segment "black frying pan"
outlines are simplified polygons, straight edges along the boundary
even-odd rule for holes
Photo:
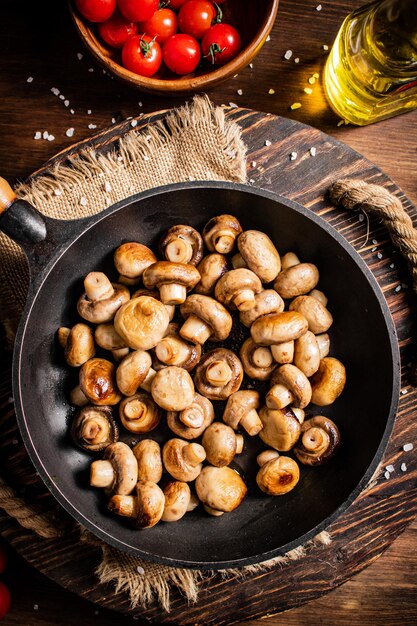
[[[372,274],[353,248],[326,222],[300,205],[269,192],[223,182],[195,182],[166,186],[127,198],[93,218],[73,221],[57,221],[42,216],[29,205],[0,190],[0,207],[8,207],[0,217],[0,229],[22,245],[28,257],[32,278],[27,302],[16,338],[13,373],[14,394],[17,418],[27,449],[36,468],[50,490],[64,508],[87,528],[113,546],[141,557],[168,564],[204,568],[221,568],[258,562],[283,553],[301,544],[324,528],[354,500],[371,476],[382,456],[392,428],[398,399],[400,366],[395,329],[386,303]],[[75,448],[68,434],[68,426],[74,410],[68,403],[68,390],[76,384],[76,373],[65,366],[56,338],[57,327],[76,323],[76,301],[82,291],[83,277],[92,270],[103,270],[115,279],[112,257],[115,248],[125,241],[136,240],[155,248],[163,230],[176,223],[188,223],[201,230],[208,219],[223,211],[238,216],[244,228],[254,228],[267,232],[281,251],[293,250],[305,261],[315,262],[321,271],[320,288],[329,296],[329,307],[335,319],[331,332],[331,352],[347,366],[347,382],[344,392],[334,405],[317,411],[333,418],[341,430],[342,446],[333,460],[319,468],[301,467],[301,477],[298,487],[284,497],[265,497],[254,485],[255,457],[260,444],[252,439],[239,463],[248,480],[249,496],[236,511],[218,518],[209,517],[199,508],[174,524],[161,523],[152,529],[143,531],[133,530],[127,520],[108,514],[103,493],[88,487],[89,454]],[[125,433],[123,440],[130,442],[133,435]]]

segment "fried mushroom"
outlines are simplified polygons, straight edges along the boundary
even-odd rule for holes
[[[250,390],[242,390],[234,393],[228,400],[223,415],[223,421],[234,430],[242,428],[251,436],[258,434],[262,428],[262,423],[259,417],[257,410],[260,404],[260,397],[259,392]]]
[[[314,264],[308,263],[299,263],[288,267],[279,273],[274,283],[274,289],[280,294],[282,298],[287,299],[294,298],[298,296],[306,294],[316,287],[319,280],[319,273],[317,268]]]
[[[268,380],[271,376],[276,366],[272,355],[271,348],[257,345],[250,336],[242,345],[239,353],[245,373],[252,379],[259,380]]]
[[[194,383],[189,373],[182,368],[174,366],[169,366],[158,371],[152,381],[151,390],[152,396],[155,402],[162,408],[168,411],[182,411],[191,405],[194,399]]]
[[[100,358],[92,358],[82,365],[79,374],[79,382],[80,388],[83,393],[90,402],[95,405],[108,405],[112,406],[121,401],[121,395],[116,384],[115,365],[106,359]]]
[[[233,215],[224,214],[212,218],[204,227],[203,232],[203,238],[207,247],[210,252],[217,252],[221,254],[227,254],[231,253],[235,245],[236,240],[238,236],[242,231],[240,223]]]
[[[204,245],[203,240],[199,232],[191,226],[179,224],[170,228],[162,238],[160,242],[160,250],[163,257],[168,261],[175,263],[182,263],[197,266],[203,256]]]
[[[158,261],[146,269],[143,275],[143,281],[146,288],[151,289],[155,287],[159,290],[161,302],[165,304],[174,305],[181,304],[186,300],[187,292],[194,288],[200,279],[200,274],[194,265],[164,261]]]
[[[156,428],[160,422],[162,415],[162,410],[153,400],[147,392],[142,392],[123,399],[119,407],[119,417],[124,427],[130,432],[137,434],[147,433]]]
[[[58,331],[58,338],[61,345],[65,351],[65,360],[70,367],[79,367],[95,355],[95,347],[92,329],[87,324],[79,323],[70,328],[61,327]]]
[[[306,465],[315,466],[321,465],[328,461],[336,452],[340,444],[340,433],[338,428],[332,420],[322,415],[319,415],[306,420],[301,427],[301,436],[293,451],[300,462]]]
[[[78,299],[77,310],[81,317],[90,322],[98,324],[112,321],[116,313],[124,303],[126,303],[130,298],[129,290],[123,285],[116,283],[111,283],[105,274],[101,272],[90,272],[84,280],[85,293]]]
[[[241,311],[239,315],[240,320],[246,327],[250,328],[254,321],[263,316],[273,313],[281,313],[284,309],[284,302],[280,295],[274,289],[266,289],[255,295],[255,306],[251,309],[247,311]]]
[[[265,233],[255,230],[248,230],[239,235],[237,242],[239,253],[232,258],[232,263],[234,268],[247,267],[259,277],[262,283],[268,283],[274,280],[277,276],[281,269],[281,263],[280,256],[275,246],[269,237]]]
[[[170,411],[167,414],[167,423],[169,428],[177,435],[181,438],[188,440],[192,440],[198,438],[214,420],[214,409],[211,401],[207,398],[199,394],[195,394],[193,401],[188,407],[183,410],[178,412]]]
[[[150,481],[139,481],[136,486],[136,496],[122,495],[114,495],[110,500],[108,506],[109,511],[131,519],[135,527],[141,529],[150,528],[156,525],[161,519],[164,511],[165,503],[164,493],[158,485]]]
[[[204,468],[196,480],[196,490],[198,498],[203,504],[205,509],[209,514],[217,516],[235,510],[243,501],[247,493],[247,488],[241,476],[234,470],[227,466],[221,467],[214,467],[209,465]]]
[[[174,479],[185,482],[190,482],[196,479],[202,469],[202,462],[206,459],[206,454],[204,448],[200,444],[188,442],[177,438],[174,438],[167,441],[163,447],[162,454],[163,464],[166,470]]]
[[[165,522],[175,522],[182,518],[186,513],[193,510],[198,505],[198,501],[192,493],[189,486],[186,482],[178,481],[170,481],[164,488],[165,504],[164,511],[161,519]]]
[[[259,488],[265,493],[272,496],[284,495],[293,489],[298,483],[300,475],[299,468],[296,462],[289,457],[284,456],[280,456],[262,463],[256,477],[256,481]]]
[[[92,452],[97,452],[102,450],[112,443],[117,442],[119,435],[119,430],[113,416],[112,409],[107,406],[102,406],[98,407],[89,405],[82,408],[77,412],[71,426],[71,434],[72,438],[77,445],[83,449]]]
[[[326,357],[320,360],[320,364],[318,370],[311,378],[312,396],[312,402],[319,406],[327,406],[333,403],[340,395],[345,387],[346,379],[346,370],[343,364],[337,359],[333,357]]]
[[[295,366],[291,364],[286,364],[277,368],[274,372],[271,379],[271,387],[267,394],[265,399],[267,407],[273,409],[282,409],[291,404],[298,408],[304,409],[311,401],[312,393],[311,384],[303,372]]]
[[[196,293],[204,295],[211,295],[214,291],[215,286],[217,282],[225,273],[231,269],[229,262],[226,256],[218,253],[213,253],[204,257],[198,265],[197,268],[201,276],[200,281],[195,288]]]
[[[205,449],[207,462],[216,467],[222,467],[230,464],[240,448],[240,442],[238,446],[237,436],[232,428],[219,422],[213,422],[205,431],[202,440],[202,445]]]
[[[298,440],[301,432],[301,425],[291,409],[288,408],[275,410],[264,406],[259,412],[259,417],[262,423],[263,427],[259,434],[262,441],[267,445],[276,450],[284,452],[291,450]]]
[[[260,317],[251,325],[251,335],[256,344],[269,346],[279,344],[295,340],[302,335],[308,330],[308,322],[300,313],[293,311],[284,311],[279,313],[271,314]]]
[[[137,482],[138,468],[136,459],[131,449],[124,443],[119,441],[111,444],[105,449],[103,459],[92,462],[90,468],[90,486],[98,488],[104,488],[107,494],[111,494],[126,495],[132,492]]]
[[[156,441],[149,439],[143,439],[133,447],[132,451],[137,461],[138,467],[138,477],[139,481],[149,481],[157,483],[161,480],[163,472],[161,449],[159,445]]]
[[[114,320],[114,325],[117,332],[129,347],[134,350],[148,350],[156,346],[164,336],[168,327],[169,321],[169,315],[165,306],[155,298],[147,296],[140,296],[129,301],[118,310]]]
[[[229,271],[220,278],[215,287],[215,298],[225,306],[231,309],[237,308],[240,311],[248,311],[256,306],[255,295],[262,291],[262,285],[260,280],[257,275],[250,270],[245,268],[240,268]]]
[[[223,348],[219,348],[208,352],[203,356],[195,371],[194,381],[199,393],[212,400],[225,400],[239,389],[243,379],[243,367],[241,362],[237,356],[230,350]]]
[[[181,336],[188,341],[193,343],[203,345],[209,338],[213,341],[224,341],[230,334],[232,327],[232,317],[224,306],[209,296],[194,294],[189,296],[186,300],[180,307],[181,316],[186,320],[179,331]]]
[[[145,269],[157,261],[155,254],[145,245],[135,242],[128,242],[119,246],[114,253],[114,263],[117,270],[121,276],[119,280],[129,279],[126,281],[131,285],[139,283]]]
[[[152,368],[152,359],[149,353],[143,350],[135,350],[127,355],[119,364],[116,371],[116,380],[118,388],[125,396],[133,396],[140,387],[150,392],[152,381],[156,373]]]

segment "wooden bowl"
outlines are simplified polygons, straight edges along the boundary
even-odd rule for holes
[[[273,26],[278,10],[279,0],[230,0],[222,7],[225,23],[230,23],[236,27],[242,37],[242,49],[238,56],[223,66],[211,71],[208,63],[204,63],[198,67],[195,73],[179,77],[165,69],[155,77],[149,78],[140,76],[124,68],[120,61],[120,51],[106,45],[98,36],[97,27],[84,19],[80,15],[70,2],[70,10],[77,30],[84,44],[106,70],[125,82],[145,92],[156,93],[161,95],[182,94],[188,94],[207,90],[212,88],[232,77],[251,62],[260,51],[266,40]]]

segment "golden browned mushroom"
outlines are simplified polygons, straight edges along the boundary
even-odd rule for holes
[[[106,359],[100,358],[92,358],[82,365],[79,375],[79,382],[81,390],[91,403],[97,405],[114,405],[121,401],[121,395],[116,384],[115,365]]]
[[[186,300],[187,292],[194,288],[200,279],[200,274],[194,265],[179,263],[174,263],[167,261],[158,261],[145,270],[143,277],[143,281],[146,288],[151,289],[155,287],[159,290],[161,302],[165,304],[174,305],[183,303]]]
[[[233,429],[225,424],[219,422],[215,422],[208,427],[203,434],[202,443],[206,453],[206,460],[212,465],[218,467],[229,465],[237,453],[243,449],[243,437],[240,435],[236,435]]]
[[[328,334],[327,333],[323,333],[323,334],[316,335],[316,339],[318,344],[320,354],[320,358],[322,359],[329,355],[330,347],[330,338]]]
[[[274,496],[283,495],[292,490],[298,483],[300,475],[299,468],[296,462],[289,457],[283,456],[260,463],[260,469],[256,477],[256,482],[261,490],[268,495]]]
[[[195,371],[194,381],[199,393],[212,400],[225,400],[231,395],[239,389],[243,379],[243,367],[241,362],[237,356],[229,349],[219,348],[208,352],[203,356]]]
[[[336,452],[340,444],[340,433],[335,423],[327,417],[319,415],[306,420],[301,427],[301,437],[294,449],[295,454],[301,463],[312,466],[321,465],[328,461]]]
[[[291,341],[298,338],[308,330],[308,322],[301,314],[294,311],[284,311],[263,316],[257,319],[251,326],[251,335],[256,344],[269,346]]]
[[[253,271],[260,279],[262,283],[268,283],[274,280],[277,276],[281,269],[281,263],[280,256],[275,246],[269,237],[265,233],[254,230],[248,230],[240,234],[237,241],[239,252],[232,259],[233,268],[246,267]]]
[[[287,253],[281,257],[281,269],[282,271],[287,269],[293,266],[300,264],[300,260],[296,254],[292,252]]]
[[[242,345],[240,349],[240,356],[243,366],[245,372],[250,378],[258,380],[265,380],[269,379],[276,366],[269,347],[261,346],[254,343],[253,339],[250,336]]]
[[[111,351],[113,357],[116,361],[120,361],[122,359],[129,353],[129,349],[122,338],[117,333],[112,323],[104,323],[97,326],[94,334],[97,345],[103,349]]]
[[[150,528],[156,525],[161,519],[164,511],[165,501],[164,493],[156,483],[149,481],[139,481],[136,486],[136,496],[124,495],[115,495],[109,500],[108,509],[112,512],[125,517],[131,518],[134,526],[140,529]]]
[[[265,406],[260,410],[259,414],[263,427],[259,434],[260,437],[265,444],[276,450],[285,452],[291,450],[298,440],[301,430],[301,426],[299,422],[291,409],[287,408],[278,410],[270,409]]]
[[[234,470],[227,466],[221,467],[206,466],[199,475],[196,480],[196,490],[198,498],[203,504],[206,511],[213,515],[218,515],[235,510],[243,501],[247,493],[247,487],[239,474]]]
[[[241,311],[239,316],[242,323],[249,328],[255,320],[264,315],[267,315],[271,313],[281,313],[284,309],[284,302],[280,295],[274,289],[266,289],[255,295],[255,306],[251,309],[247,311]]]
[[[275,409],[281,409],[291,404],[298,408],[304,409],[311,400],[312,392],[311,385],[308,379],[302,371],[292,364],[286,364],[277,368],[274,372],[271,379],[271,387],[266,396],[266,404],[268,408]]]
[[[307,295],[305,296],[298,296],[292,301],[289,307],[290,310],[299,312],[307,319],[309,330],[315,334],[326,333],[334,321],[331,314],[325,306],[315,297]]]
[[[180,325],[171,323],[164,338],[155,347],[153,365],[156,371],[167,365],[174,365],[190,371],[197,365],[201,357],[201,346],[186,341],[178,335]]]
[[[262,428],[262,423],[259,417],[257,410],[260,404],[260,397],[258,391],[247,390],[243,390],[234,393],[228,400],[223,415],[223,421],[229,426],[235,430],[242,428],[251,436],[258,434]]]
[[[77,308],[79,315],[90,322],[98,324],[112,321],[119,308],[130,299],[130,295],[129,291],[125,286],[115,283],[111,283],[105,274],[101,272],[92,272],[87,275],[84,281],[85,292],[78,301]]]
[[[210,297],[205,295],[193,294],[187,298],[185,302],[180,306],[180,311],[185,320],[179,332],[183,338],[193,343],[203,345],[209,338],[213,341],[224,341],[229,335],[232,328],[232,317],[222,304]]]
[[[194,383],[189,373],[182,368],[174,366],[169,366],[158,371],[155,376],[152,382],[151,389],[152,396],[155,402],[162,408],[168,411],[181,411],[191,405],[194,399]]]
[[[248,311],[256,306],[255,295],[262,291],[262,285],[260,279],[250,270],[243,268],[228,271],[220,278],[215,287],[215,298],[227,307],[231,309],[237,308],[240,311]]]
[[[314,264],[308,263],[300,263],[288,267],[279,273],[274,283],[274,289],[285,299],[293,298],[307,293],[316,287],[319,280],[319,273],[317,268]]]
[[[170,481],[164,488],[165,503],[164,512],[161,519],[165,522],[174,522],[179,520],[188,512],[194,510],[198,504],[197,498],[192,494],[188,484],[186,482],[178,481]]]
[[[171,411],[167,413],[167,423],[169,427],[175,434],[184,439],[190,440],[198,438],[214,420],[214,411],[213,406],[209,399],[199,394],[195,394],[192,404],[180,412],[173,412]]]
[[[149,439],[144,439],[137,443],[132,450],[138,464],[138,477],[139,481],[149,481],[157,483],[161,480],[163,472],[162,458],[160,446],[156,441]]]
[[[102,450],[112,443],[117,442],[119,435],[118,427],[114,419],[111,408],[106,406],[96,407],[98,406],[85,406],[79,410],[75,416],[71,426],[71,435],[75,443],[83,449],[93,452],[97,452]]]
[[[200,474],[202,467],[202,462],[206,459],[206,454],[204,448],[200,444],[188,442],[177,438],[174,438],[167,441],[163,447],[162,454],[163,464],[166,470],[174,479],[185,482],[191,482]]]
[[[92,462],[90,468],[90,485],[93,487],[104,488],[107,494],[111,494],[126,495],[132,492],[137,482],[138,470],[136,459],[131,449],[124,443],[119,441],[111,444],[105,449],[103,459]]]
[[[169,315],[165,306],[155,298],[147,296],[141,296],[131,300],[121,307],[115,316],[114,323],[115,329],[128,346],[134,350],[147,350],[153,348],[164,336],[168,327],[169,321]]]
[[[163,257],[168,261],[175,263],[182,263],[197,266],[203,257],[204,245],[201,235],[192,226],[180,224],[170,228],[162,238],[160,242],[160,250]]]
[[[221,276],[231,269],[229,262],[226,256],[218,253],[214,253],[206,256],[200,262],[197,267],[201,277],[200,281],[195,288],[195,292],[204,295],[211,295],[214,291],[215,285]]]
[[[137,350],[128,354],[120,363],[116,371],[116,379],[119,390],[126,396],[131,396],[135,394],[139,387],[140,387],[150,392],[152,381],[156,373],[152,368],[152,359],[148,352],[141,350]]]
[[[315,335],[310,331],[308,331],[294,342],[294,365],[304,373],[307,378],[311,377],[319,368],[320,360],[320,349]]]
[[[318,406],[326,406],[331,404],[339,397],[343,390],[346,382],[346,371],[344,366],[338,359],[331,357],[326,357],[321,359],[318,371],[311,377],[312,397],[311,401]]]
[[[74,406],[81,407],[85,406],[90,403],[87,397],[83,392],[81,389],[80,385],[78,385],[70,391],[70,400],[71,402]]]
[[[160,301],[160,293],[156,290],[152,290],[144,288],[138,288],[132,295],[132,299],[142,296],[147,296],[152,297],[159,301]],[[175,305],[166,304],[164,305],[167,310],[169,317],[170,322],[174,318],[176,308]]]
[[[78,323],[70,329],[63,327],[59,328],[58,333],[58,338],[61,345],[65,350],[65,357],[67,364],[71,367],[79,367],[94,356],[95,352],[95,347],[92,329],[84,323]]]
[[[121,276],[119,279],[122,283],[126,279],[127,284],[133,285],[139,282],[145,269],[157,261],[157,259],[153,252],[146,246],[142,244],[134,242],[128,242],[119,246],[116,250],[114,256],[114,263],[117,270]]]
[[[272,345],[270,347],[271,353],[273,358],[275,362],[281,364],[292,363],[294,359],[294,352],[295,344],[294,340],[292,340]]]
[[[212,218],[205,226],[202,233],[205,244],[210,252],[217,252],[221,254],[227,254],[231,253],[235,245],[236,240],[238,236],[242,231],[240,223],[233,215],[224,214]]]
[[[142,392],[123,399],[119,407],[119,413],[120,419],[123,425],[127,430],[136,434],[141,434],[149,432],[157,427],[162,417],[162,412],[159,406],[155,403],[150,395],[146,392]]]

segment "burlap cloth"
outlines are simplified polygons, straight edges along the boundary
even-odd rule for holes
[[[138,132],[133,129],[119,140],[117,149],[104,155],[96,153],[94,149],[84,149],[79,154],[68,159],[67,163],[54,166],[48,173],[18,186],[16,190],[17,195],[33,204],[42,214],[61,219],[68,219],[89,216],[132,194],[165,184],[190,180],[224,180],[241,183],[246,181],[246,150],[238,125],[225,119],[224,110],[212,106],[206,97],[196,97],[191,104],[173,111],[162,120],[148,126],[145,131]],[[102,561],[96,572],[100,582],[114,582],[116,593],[128,592],[133,607],[157,601],[164,610],[169,611],[171,587],[178,588],[191,603],[197,600],[199,587],[207,576],[236,574],[249,575],[260,568],[269,568],[302,557],[311,546],[330,542],[329,534],[323,532],[307,544],[265,563],[236,570],[214,573],[156,565],[127,555],[99,541],[83,528],[80,534],[88,550],[88,544],[101,545]],[[0,319],[6,330],[10,340],[14,335],[25,300],[28,283],[28,270],[25,257],[18,245],[0,233]],[[5,481],[0,478],[0,506],[24,526],[45,537],[52,537],[55,533],[56,522],[46,515],[36,514],[21,498],[17,498]]]

